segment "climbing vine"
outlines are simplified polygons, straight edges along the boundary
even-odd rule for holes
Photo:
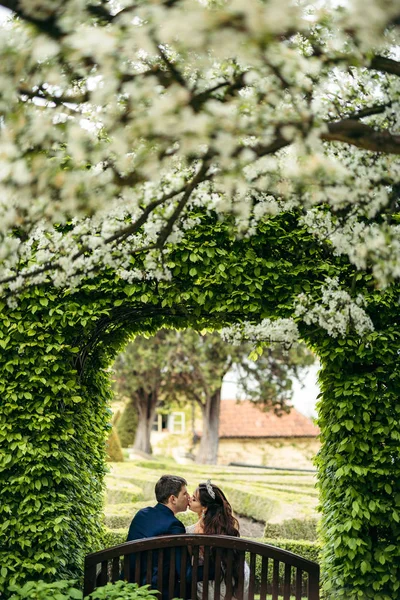
[[[267,318],[288,318],[295,313],[299,293],[319,295],[326,277],[338,277],[354,295],[361,291],[368,297],[368,310],[376,329],[361,341],[349,327],[346,337],[329,337],[322,327],[297,318],[300,335],[313,346],[321,358],[323,395],[319,408],[323,445],[319,458],[323,518],[325,586],[333,597],[387,599],[397,597],[399,545],[398,507],[400,495],[398,425],[399,406],[396,392],[399,386],[398,355],[397,296],[393,288],[384,294],[375,291],[368,276],[355,275],[353,268],[341,258],[332,257],[328,248],[317,244],[292,213],[265,220],[252,238],[239,240],[231,235],[222,221],[199,214],[200,223],[171,254],[169,267],[174,275],[170,280],[137,280],[132,284],[120,279],[110,270],[81,286],[78,292],[67,292],[38,286],[23,292],[16,303],[0,304],[0,389],[2,400],[0,411],[0,499],[0,592],[4,592],[9,584],[41,579],[74,578],[81,576],[84,554],[92,550],[100,536],[106,436],[108,430],[110,385],[107,368],[126,342],[139,332],[152,334],[161,327],[217,328],[250,319],[255,323]]]

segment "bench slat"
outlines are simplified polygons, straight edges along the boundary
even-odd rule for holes
[[[120,572],[120,561],[119,557],[114,557],[112,561],[112,567],[111,580],[113,583],[117,581],[118,581]]]
[[[191,594],[191,598],[195,600],[196,600],[197,596],[197,574],[199,562],[199,547],[197,546],[193,547],[192,564],[192,573]]]
[[[252,553],[250,555],[250,562],[249,567],[250,571],[249,586],[249,593],[248,600],[254,600],[255,586],[256,564],[256,554]]]
[[[177,548],[173,547],[170,552],[170,565],[169,582],[169,586],[168,590],[169,598],[173,598],[175,595],[175,587],[176,565],[176,549]]]
[[[239,555],[239,577],[237,589],[237,594],[234,595],[238,597],[239,598],[243,598],[244,592],[244,572],[245,556],[243,552],[242,551]]]
[[[152,580],[152,550],[148,550],[147,555],[146,575],[146,584],[150,584],[151,586]]]
[[[130,573],[130,557],[129,555],[125,555],[124,557],[123,576],[123,577],[125,581],[129,581]]]
[[[295,595],[296,600],[301,600],[302,592],[302,571],[299,569],[297,569],[296,572],[296,597]]]
[[[284,583],[283,600],[290,600],[290,594],[291,574],[291,566],[287,564],[285,565],[284,578]]]
[[[181,548],[181,552],[180,575],[180,597],[185,599],[186,595],[186,579],[187,557],[187,551],[186,546]]]
[[[141,558],[142,554],[141,552],[137,552],[135,558],[135,575],[134,573],[135,581],[136,583],[141,584],[141,579],[140,575],[141,569]]]
[[[222,552],[221,548],[217,548],[215,555],[216,556],[215,561],[215,571],[214,594],[214,600],[220,600],[220,594],[221,572],[221,562]],[[203,600],[207,600],[207,596],[205,596],[205,592],[203,589]]]
[[[278,560],[274,560],[273,564],[273,568],[272,589],[272,600],[278,600],[279,584],[279,562]]]
[[[164,553],[164,549],[160,549],[158,552],[157,571],[157,588],[162,594],[163,588],[163,569]]]

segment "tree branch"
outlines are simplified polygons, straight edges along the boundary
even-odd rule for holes
[[[172,215],[167,222],[167,223],[163,228],[160,233],[157,240],[157,247],[161,249],[171,233],[174,225],[184,208],[190,198],[191,194],[198,184],[204,181],[209,164],[207,159],[205,159],[200,169],[188,186],[184,194],[175,209]]]
[[[47,4],[46,11],[46,15],[41,19],[29,14],[21,5],[20,0],[0,0],[0,5],[10,10],[23,20],[24,20],[36,26],[39,30],[53,38],[59,39],[65,36],[67,34],[57,25],[57,17],[58,7],[56,6],[52,11]]]
[[[384,104],[365,108],[353,113],[346,116],[345,119],[353,119],[355,120],[382,113],[388,108],[392,106],[392,101]]]
[[[386,73],[395,75],[400,76],[400,62],[394,60],[383,56],[377,55],[371,61],[369,67],[371,69],[381,71]]]
[[[357,147],[362,149],[380,153],[395,154],[400,154],[400,135],[396,135],[392,134],[388,131],[376,130],[370,126],[353,119],[345,119],[337,122],[327,124],[328,132],[321,134],[321,139],[328,141],[340,141]]]

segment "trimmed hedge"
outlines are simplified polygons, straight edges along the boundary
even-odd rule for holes
[[[136,432],[138,419],[138,415],[136,405],[134,400],[129,399],[126,405],[122,414],[119,418],[117,424],[117,429],[122,448],[126,448],[130,446],[134,443]]]
[[[143,490],[139,487],[128,481],[124,480],[117,480],[110,478],[106,478],[107,482],[106,498],[107,504],[125,504],[134,503],[144,499]]]
[[[251,490],[243,491],[236,488],[225,485],[224,488],[224,492],[228,498],[233,508],[236,513],[256,520],[265,522],[271,517],[278,508],[278,504],[275,500],[271,499],[270,495],[260,493],[251,493]]]
[[[113,530],[118,529],[128,528],[131,521],[133,517],[139,509],[137,504],[133,505],[130,503],[122,503],[120,504],[111,504],[106,507],[105,512],[104,522],[106,527]]]
[[[291,519],[278,523],[266,523],[264,534],[264,538],[275,539],[280,539],[303,540],[315,541],[317,538],[317,526],[318,522],[317,519]]]
[[[321,546],[318,542],[314,542],[302,540],[282,539],[276,539],[261,538],[253,540],[263,543],[275,546],[281,549],[289,551],[311,561],[319,562],[320,556]]]
[[[123,462],[124,458],[118,433],[115,427],[112,427],[109,437],[106,444],[107,456],[107,461],[112,462]]]

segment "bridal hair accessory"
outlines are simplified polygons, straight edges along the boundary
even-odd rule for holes
[[[206,486],[208,494],[215,500],[215,493],[212,487],[211,481],[209,478],[206,483]]]

